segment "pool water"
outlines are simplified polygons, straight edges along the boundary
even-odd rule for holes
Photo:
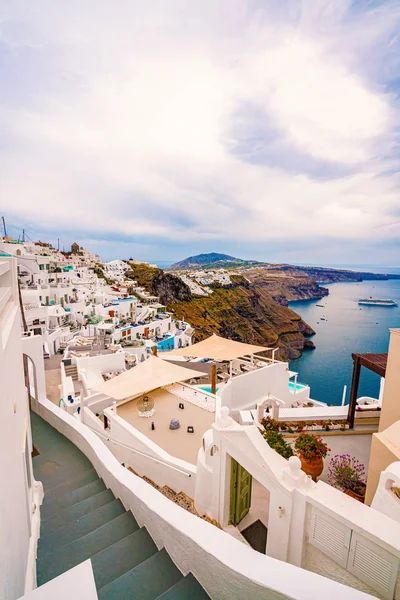
[[[296,384],[296,391],[299,391],[309,386],[305,385],[298,382]],[[289,380],[288,386],[290,391],[294,392],[294,382],[290,381]]]
[[[175,336],[171,335],[167,335],[169,336],[162,340],[157,342],[157,349],[160,351],[174,350],[175,340]]]
[[[199,385],[195,387],[199,388],[197,389],[202,389],[202,390],[211,394],[212,393],[212,389],[211,385]],[[218,393],[219,388],[217,385],[216,390]]]

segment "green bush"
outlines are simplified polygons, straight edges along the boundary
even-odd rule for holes
[[[293,451],[291,447],[284,439],[282,434],[278,432],[271,429],[263,431],[260,428],[260,432],[270,447],[274,449],[280,455],[287,459],[294,455]]]

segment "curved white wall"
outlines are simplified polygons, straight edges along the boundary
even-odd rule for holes
[[[282,600],[286,598],[305,600],[340,597],[350,600],[363,600],[371,597],[358,591],[258,553],[212,525],[185,511],[160,494],[145,482],[125,469],[105,446],[99,438],[84,425],[57,407],[46,399],[38,405],[39,414],[54,427],[69,439],[86,455],[106,484],[134,515],[140,525],[146,527],[158,546],[165,547],[180,570],[185,574],[191,571],[212,598],[220,600],[231,600],[249,598],[256,600]]]

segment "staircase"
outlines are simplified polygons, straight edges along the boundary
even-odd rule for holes
[[[76,381],[78,380],[78,376],[77,365],[75,364],[71,364],[69,365],[64,365],[65,373],[66,376],[72,377],[73,380]]]
[[[158,550],[145,527],[140,528],[131,512],[126,511],[122,504],[104,484],[87,458],[68,440],[37,415],[31,412],[33,442],[39,454],[33,458],[34,477],[43,483],[45,495],[41,511],[41,534],[38,545],[37,566],[37,581],[40,586],[89,558],[91,559],[99,600],[156,600],[181,600],[189,598],[193,600],[207,600],[209,597],[191,573],[184,577],[174,564],[165,549]]]

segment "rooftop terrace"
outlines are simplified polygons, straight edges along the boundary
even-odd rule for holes
[[[146,436],[171,455],[195,465],[197,461],[197,455],[202,443],[203,434],[211,427],[215,420],[215,413],[209,412],[188,402],[183,402],[185,409],[179,409],[179,404],[182,400],[163,389],[159,388],[149,394],[155,401],[155,414],[149,418],[140,417],[138,413],[137,399],[118,405],[118,415]],[[172,418],[180,419],[180,428],[176,430],[170,430],[169,425]],[[186,428],[191,424],[194,428],[194,433],[188,433]],[[153,421],[155,425],[155,430],[150,429]]]

